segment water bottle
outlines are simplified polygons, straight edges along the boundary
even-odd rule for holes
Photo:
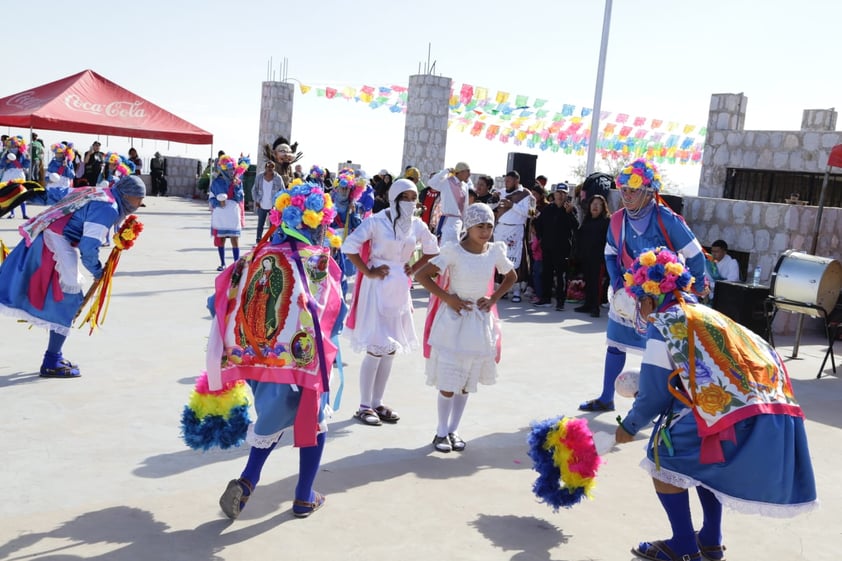
[[[760,266],[756,266],[754,270],[753,275],[752,284],[756,286],[760,284],[761,274],[762,271]]]

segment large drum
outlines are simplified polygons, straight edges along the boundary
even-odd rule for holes
[[[777,308],[817,317],[827,315],[834,309],[842,289],[842,264],[834,259],[816,256],[788,249],[780,257],[771,276],[770,295],[776,302]]]

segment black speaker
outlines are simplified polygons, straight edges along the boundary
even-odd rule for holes
[[[509,153],[506,172],[514,170],[518,172],[520,176],[520,184],[527,188],[531,188],[535,183],[537,159],[537,155],[525,153]]]
[[[712,307],[738,323],[767,339],[767,313],[765,303],[770,291],[769,286],[755,285],[725,281],[718,281],[715,285]]]

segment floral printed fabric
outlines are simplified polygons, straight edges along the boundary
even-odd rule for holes
[[[705,306],[691,304],[682,306],[674,306],[662,313],[655,314],[653,323],[666,342],[670,358],[676,367],[684,389],[689,394],[697,421],[700,437],[721,432],[740,420],[762,413],[781,413],[803,418],[801,410],[795,398],[787,371],[777,352],[759,336],[720,313]],[[691,334],[694,345],[694,368],[690,366]]]

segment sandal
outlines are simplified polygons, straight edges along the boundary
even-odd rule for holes
[[[451,445],[451,449],[456,452],[463,452],[466,446],[466,442],[456,433],[454,432],[448,434],[448,438]]]
[[[662,539],[650,542],[642,542],[636,547],[631,549],[631,553],[637,557],[651,561],[699,561],[702,555],[698,552],[691,554],[677,555]]]
[[[396,423],[400,420],[400,416],[396,412],[392,410],[389,407],[381,405],[373,409],[381,421],[389,423]]]
[[[313,490],[314,499],[309,502],[296,499],[293,502],[293,516],[297,518],[304,518],[308,517],[323,506],[325,502],[325,496]],[[296,507],[306,509],[296,511]]]
[[[246,479],[240,478],[229,481],[228,485],[219,500],[219,505],[226,516],[231,519],[237,519],[245,506],[254,490],[253,485]]]
[[[359,409],[354,413],[354,417],[360,420],[363,424],[371,426],[381,426],[382,424],[381,419],[377,413],[371,408],[364,409]]]
[[[48,368],[44,366],[41,366],[39,376],[43,378],[77,378],[82,376],[77,366],[72,364],[64,359],[61,359],[55,368]]]
[[[706,546],[702,544],[697,533],[696,536],[696,543],[700,551],[702,558],[707,561],[725,561],[724,553],[726,548],[723,544]]]
[[[579,405],[578,410],[586,412],[609,412],[615,410],[614,401],[603,402],[598,399],[594,399],[583,403]]]
[[[219,272],[224,271],[225,267],[224,265],[219,265],[216,270]]]
[[[519,303],[522,301],[522,297],[518,295],[514,295],[513,297],[512,295],[511,301],[514,303]]]

